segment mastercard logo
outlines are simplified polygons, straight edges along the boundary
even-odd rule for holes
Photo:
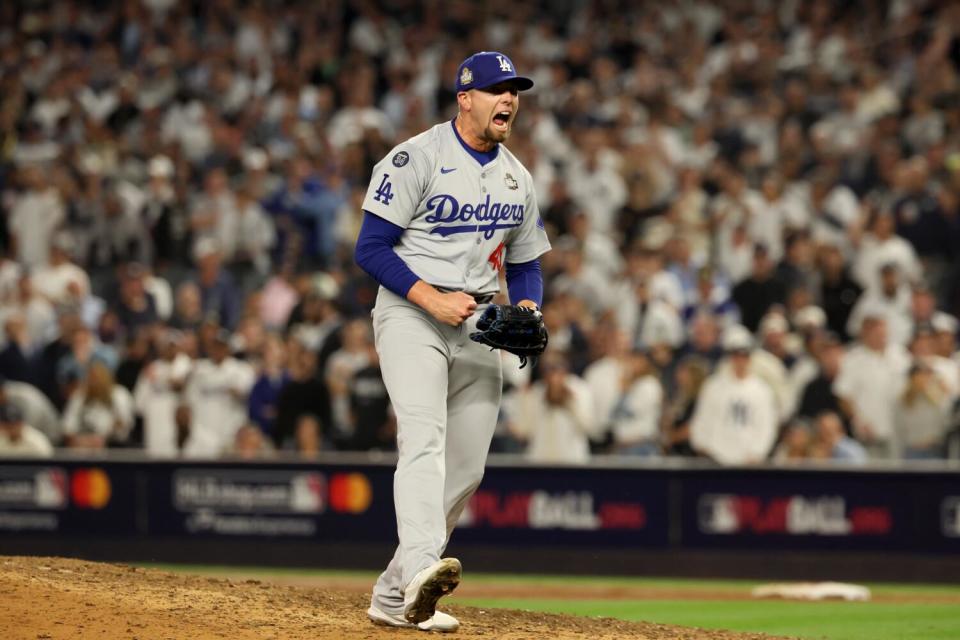
[[[331,477],[329,484],[329,502],[331,509],[337,512],[358,514],[367,511],[372,501],[372,490],[369,480],[365,475],[358,473],[349,473],[345,474],[336,474]]]
[[[81,508],[101,509],[109,503],[111,495],[111,484],[108,476],[102,469],[96,468],[74,470],[71,479],[71,494],[74,505]]]

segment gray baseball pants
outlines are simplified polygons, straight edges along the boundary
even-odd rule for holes
[[[394,476],[394,499],[400,543],[386,570],[381,574],[373,590],[373,604],[386,613],[403,614],[403,589],[418,572],[439,560],[466,503],[480,483],[497,419],[501,395],[501,365],[499,353],[468,339],[483,308],[482,304],[474,315],[458,327],[441,324],[420,307],[381,287],[373,314],[375,342],[383,378],[397,418],[398,465]]]

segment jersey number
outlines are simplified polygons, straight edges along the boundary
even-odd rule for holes
[[[375,200],[388,206],[394,197],[392,190],[392,183],[388,182],[389,174],[383,174],[382,180],[375,193],[374,201]]]

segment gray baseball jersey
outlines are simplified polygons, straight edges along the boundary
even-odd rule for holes
[[[406,229],[395,249],[396,253],[418,277],[431,285],[483,295],[499,291],[498,273],[506,262],[519,263],[533,260],[550,249],[538,208],[532,177],[511,152],[501,144],[496,159],[482,166],[466,151],[457,137],[451,122],[444,122],[400,144],[374,168],[363,209]]]

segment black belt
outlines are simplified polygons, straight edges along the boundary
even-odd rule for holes
[[[472,297],[478,305],[487,304],[493,300],[495,294],[479,294],[467,293]],[[442,287],[433,285],[435,289],[443,293],[451,293],[459,290]]]

